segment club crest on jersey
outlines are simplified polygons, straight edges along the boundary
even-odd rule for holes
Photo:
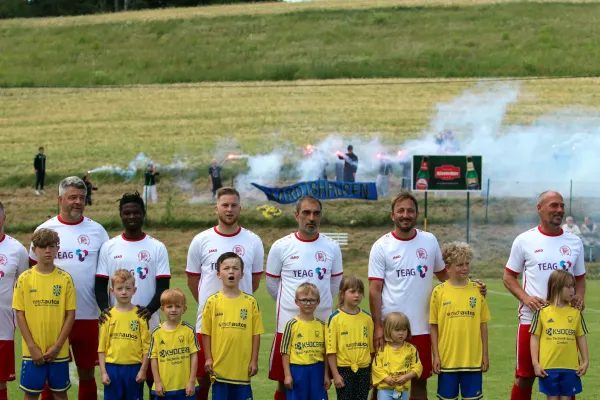
[[[130,272],[135,275],[137,274],[138,277],[143,280],[144,279],[147,277],[149,271],[147,267],[142,267],[140,266],[135,269],[135,270],[136,271],[132,270]]]
[[[77,239],[77,243],[83,245],[89,246],[90,244],[90,240],[88,236],[84,234],[81,234]]]
[[[6,266],[8,262],[8,259],[6,255],[2,254],[0,254],[0,265],[2,266]]]
[[[363,335],[364,337],[368,337],[368,331],[367,327],[363,327]]]
[[[2,281],[2,280],[5,275],[4,271],[0,270],[0,281]]]
[[[138,320],[132,320],[130,323],[130,327],[131,331],[135,332],[137,331],[139,327],[139,323]]]
[[[562,270],[567,270],[567,271],[571,268],[572,264],[570,261],[560,261],[559,265]]]
[[[61,292],[61,285],[54,285],[53,288],[53,295],[56,296],[60,296]]]
[[[569,316],[567,317],[568,323],[572,323],[573,321],[573,317],[571,316]]]
[[[75,253],[77,255],[80,262],[84,262],[88,254],[89,254],[87,250],[83,249],[77,249]],[[70,256],[69,258],[71,258]]]
[[[411,358],[410,356],[406,356],[405,359],[405,365],[404,363],[406,369],[410,368],[411,362]]]
[[[423,248],[418,248],[416,251],[416,255],[418,259],[427,259],[428,255],[427,251]]]
[[[235,245],[232,251],[236,254],[241,257],[243,257],[245,253],[245,250],[243,246],[241,245]]]
[[[315,270],[316,273],[319,279],[319,280],[323,280],[327,272],[327,270],[328,269],[324,268],[317,267]]]
[[[571,254],[571,250],[568,246],[564,245],[560,247],[559,251],[562,256],[570,256]]]
[[[151,259],[149,252],[145,250],[143,250],[138,253],[138,260],[141,262],[149,262]]]
[[[185,336],[182,335],[178,336],[178,339],[180,343],[183,343],[185,338],[183,337]]]
[[[315,337],[319,338],[320,336],[320,332],[319,331],[315,331]]]
[[[246,320],[247,319],[248,311],[247,309],[241,309],[240,312],[240,317],[242,320]]]
[[[476,303],[477,301],[475,297],[470,297],[469,302],[469,304],[471,308],[475,308],[476,307]]]
[[[419,274],[421,278],[425,278],[428,270],[428,267],[425,265],[420,265],[416,267],[416,269]]]
[[[325,252],[321,251],[317,251],[315,254],[315,258],[317,262],[327,262],[327,256]]]

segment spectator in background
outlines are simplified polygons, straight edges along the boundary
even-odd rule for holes
[[[600,247],[600,231],[597,224],[593,223],[592,219],[589,215],[584,218],[584,224],[582,224],[581,229],[582,238],[585,248],[591,248]],[[591,262],[595,260],[595,255],[592,255],[592,251],[590,249],[590,257],[589,261]]]
[[[36,172],[36,176],[35,191],[36,195],[45,194],[44,187],[45,174],[46,166],[46,157],[44,153],[44,147],[40,145],[38,154],[34,158],[34,168]]]
[[[153,164],[154,163],[149,163],[146,171],[144,176],[145,180],[144,187],[143,200],[146,205],[148,201],[148,196],[152,196],[151,197],[153,204],[156,204],[158,200],[157,197],[156,183],[158,178],[157,178],[159,174],[158,170],[158,166]]]
[[[380,159],[379,172],[376,181],[377,192],[379,197],[388,197],[389,182],[389,178],[393,172],[392,165],[390,161],[385,153],[380,153]]]
[[[215,199],[216,191],[223,186],[222,184],[221,173],[222,167],[227,161],[227,157],[220,163],[217,162],[217,160],[213,158],[211,162],[211,166],[208,168],[209,182],[209,186],[211,187],[213,200]]]
[[[566,217],[566,222],[562,227],[563,230],[571,233],[581,238],[582,234],[579,228],[575,223],[575,221],[574,217],[570,216]]]
[[[98,190],[98,189],[95,185],[94,187],[92,183],[89,179],[89,172],[82,177],[83,182],[85,183],[86,189],[86,205],[87,205],[91,206],[92,204],[91,193],[92,195],[92,190]]]
[[[355,178],[357,170],[358,162],[358,158],[353,152],[353,146],[349,145],[347,148],[348,153],[344,154],[338,154],[338,158],[345,160],[343,172],[344,182],[355,182]]]

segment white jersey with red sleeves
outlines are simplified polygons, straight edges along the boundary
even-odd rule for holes
[[[76,320],[94,320],[98,318],[98,308],[95,298],[95,277],[100,249],[103,244],[109,240],[106,230],[98,223],[86,217],[82,217],[78,223],[67,223],[58,216],[44,222],[36,230],[43,228],[55,230],[58,234],[60,241],[58,253],[54,264],[71,275],[75,289],[77,306],[76,311]],[[37,258],[30,247],[29,257],[32,261],[37,262]]]
[[[368,280],[384,280],[382,296],[382,320],[389,312],[402,312],[408,317],[413,335],[430,334],[429,315],[429,308],[431,295],[433,288],[433,274],[444,270],[444,264],[438,242],[433,234],[416,229],[413,238],[404,240],[397,237],[393,231],[386,234],[375,242],[371,249],[368,270]]]
[[[12,237],[5,234],[0,235],[0,341],[10,340],[14,340],[15,324],[14,314],[12,309],[13,291],[16,281],[20,274],[29,268],[27,249],[18,241]]]
[[[530,296],[536,296],[546,300],[547,292],[547,286],[550,274],[555,270],[566,270],[576,276],[585,276],[584,253],[583,244],[580,238],[572,233],[561,230],[560,234],[552,236],[543,232],[539,226],[519,235],[513,243],[506,269],[515,275],[523,274],[523,289]],[[521,303],[519,307],[519,318],[521,324],[530,324],[533,316],[532,311]]]
[[[120,269],[129,270],[135,277],[136,292],[133,296],[131,303],[145,307],[149,304],[156,292],[156,278],[171,278],[168,254],[165,244],[146,234],[140,240],[128,240],[122,234],[113,238],[104,244],[100,251],[96,276],[109,278],[109,285],[111,286],[110,280],[116,271]],[[154,329],[160,321],[158,310],[152,316],[149,322],[150,329]],[[111,293],[110,302],[112,306],[116,305],[116,298]]]
[[[220,255],[227,252],[233,252],[239,255],[244,261],[244,275],[239,284],[240,289],[247,294],[252,294],[252,275],[263,274],[264,258],[264,249],[262,241],[258,235],[244,228],[240,227],[236,233],[228,235],[218,232],[217,227],[213,227],[196,235],[189,246],[186,270],[187,275],[200,275],[198,302],[199,306],[197,316],[196,331],[201,333],[202,312],[207,299],[222,289],[222,281],[217,277],[216,263]]]
[[[320,303],[314,313],[316,318],[326,322],[332,312],[333,302],[330,283],[332,277],[341,276],[343,272],[341,249],[337,242],[322,234],[318,234],[317,238],[311,241],[301,240],[295,232],[276,241],[272,246],[268,255],[266,270],[267,276],[280,278],[279,289],[277,297],[276,314],[277,333],[283,333],[287,322],[298,315],[298,308],[295,303],[296,290],[299,285],[305,282],[316,284],[320,294]]]

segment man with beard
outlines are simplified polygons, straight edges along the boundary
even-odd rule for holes
[[[532,388],[536,376],[532,363],[530,348],[530,329],[533,313],[546,305],[548,278],[553,271],[559,269],[566,270],[575,276],[575,296],[572,302],[573,306],[583,310],[586,285],[583,243],[579,237],[562,229],[561,225],[564,215],[564,199],[558,192],[546,191],[539,196],[537,206],[540,222],[538,226],[519,235],[513,243],[504,274],[504,285],[520,303],[518,310],[519,322],[517,337],[517,358],[515,380],[511,394],[511,400],[531,400]],[[523,287],[518,283],[517,276],[523,273]]]
[[[337,242],[319,233],[319,227],[322,214],[322,206],[319,200],[311,196],[305,196],[297,201],[295,216],[299,226],[298,231],[288,235],[276,241],[272,246],[268,255],[266,270],[266,279],[267,291],[277,302],[276,328],[277,332],[271,349],[269,379],[278,381],[278,386],[274,396],[275,400],[286,400],[286,390],[284,384],[285,379],[280,348],[286,322],[295,317],[298,309],[295,303],[296,289],[302,283],[309,282],[316,285],[320,294],[320,302],[315,312],[315,317],[325,322],[331,314],[333,305],[333,299],[337,296],[343,272],[341,249]]]
[[[60,241],[60,247],[54,264],[69,273],[72,278],[76,293],[76,319],[68,338],[79,376],[79,383],[78,400],[88,400],[97,397],[97,388],[95,378],[95,367],[98,363],[98,345],[99,333],[97,305],[94,292],[96,272],[100,248],[109,238],[105,229],[99,224],[90,219],[83,216],[86,199],[86,185],[81,179],[75,176],[64,178],[60,183],[58,200],[60,205],[60,211],[59,215],[46,221],[36,229],[45,228],[52,229],[58,233]],[[54,398],[47,385],[42,393],[42,400],[48,400]],[[29,257],[31,265],[37,264],[37,258],[31,248]]]
[[[169,288],[171,275],[168,254],[166,247],[163,243],[143,232],[142,228],[146,211],[144,202],[139,192],[133,194],[125,194],[119,201],[120,217],[124,228],[124,232],[105,243],[101,248],[96,275],[95,293],[98,306],[102,312],[99,318],[101,323],[104,323],[116,301],[115,296],[108,296],[108,290],[110,279],[118,269],[128,269],[135,277],[135,285],[136,291],[132,299],[132,303],[137,305],[137,314],[147,320],[151,332],[160,322],[159,311],[161,294]],[[151,392],[153,382],[152,371],[148,368],[146,382]],[[150,393],[150,399],[155,398]]]
[[[254,233],[240,226],[238,221],[241,210],[239,192],[231,187],[222,187],[216,191],[217,203],[215,207],[215,212],[218,217],[218,225],[198,234],[191,242],[188,253],[186,272],[188,276],[188,287],[199,305],[196,324],[196,332],[199,343],[203,343],[201,337],[202,311],[208,298],[222,289],[222,282],[217,275],[216,262],[220,255],[227,252],[234,252],[244,260],[244,274],[239,286],[243,292],[251,294],[258,289],[263,270],[264,256],[264,249],[261,239]],[[198,353],[198,366],[197,375],[200,388],[196,396],[197,400],[207,400],[210,386],[210,380],[203,367],[205,362],[203,348]]]

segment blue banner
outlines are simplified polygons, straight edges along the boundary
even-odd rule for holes
[[[333,199],[340,198],[366,200],[377,200],[377,195],[376,184],[373,182],[338,182],[332,181],[319,180],[315,181],[300,182],[293,185],[279,188],[271,188],[252,183],[252,185],[264,192],[268,200],[283,204],[287,204],[294,203],[303,196],[310,195],[318,199]]]

